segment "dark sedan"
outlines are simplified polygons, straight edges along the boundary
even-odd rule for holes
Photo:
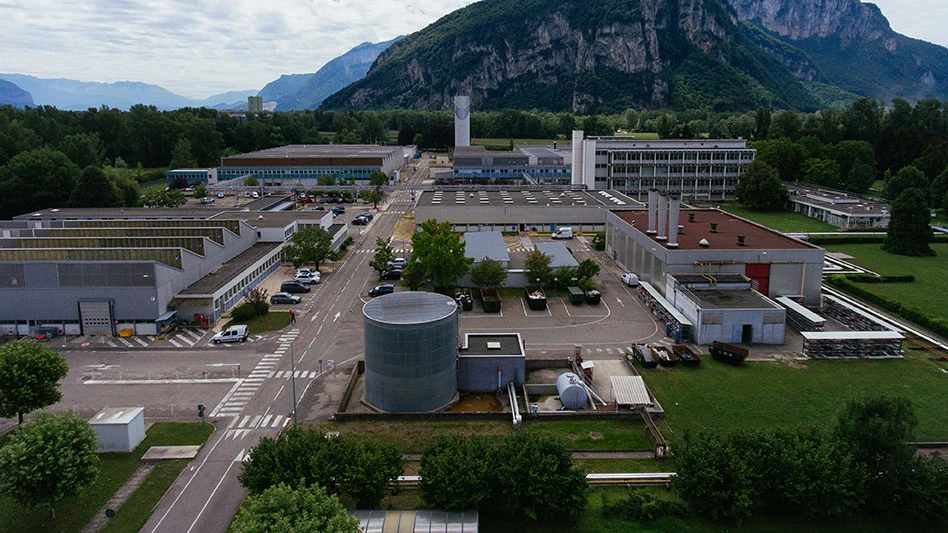
[[[402,273],[402,269],[389,269],[384,271],[381,275],[381,279],[386,280],[397,280],[401,279]]]

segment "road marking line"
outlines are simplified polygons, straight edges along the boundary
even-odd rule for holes
[[[281,421],[284,417],[283,415],[276,415],[273,422],[271,426],[273,428],[275,428],[279,426]],[[285,422],[284,420],[284,424],[285,426]]]
[[[178,343],[173,339],[169,338],[168,341],[171,344],[181,349],[182,345]]]
[[[138,343],[143,347],[147,347],[148,345],[145,341],[138,337],[130,337]]]
[[[269,424],[271,419],[274,415],[266,415],[260,425],[260,427],[265,427]]]
[[[258,427],[259,422],[262,417],[260,415],[256,415],[253,419],[249,427],[254,428]]]

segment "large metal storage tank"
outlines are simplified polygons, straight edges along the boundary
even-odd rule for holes
[[[561,402],[566,409],[575,410],[585,407],[587,400],[587,394],[585,389],[582,384],[582,380],[576,373],[568,372],[560,375],[557,379],[556,385]]]
[[[364,305],[365,375],[365,398],[377,408],[390,412],[426,412],[445,406],[457,395],[458,317],[456,300],[440,294],[424,292],[398,292],[373,299]]]

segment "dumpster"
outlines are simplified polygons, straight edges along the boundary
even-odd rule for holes
[[[581,305],[585,298],[583,291],[579,287],[575,286],[568,286],[567,289],[569,295],[569,299],[572,304],[577,305]]]

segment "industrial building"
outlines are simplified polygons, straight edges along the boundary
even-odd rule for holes
[[[464,342],[459,349],[458,364],[458,389],[462,392],[494,392],[502,390],[511,382],[517,387],[521,387],[525,381],[525,354],[521,337],[518,333],[496,334],[477,333],[475,334],[466,334]]]
[[[194,169],[174,169],[166,171],[166,182],[170,185],[177,182],[186,183],[187,186],[196,186],[200,184],[209,185],[213,185],[217,183],[217,168],[196,168]]]
[[[603,231],[605,223],[605,213],[611,209],[644,209],[645,204],[614,191],[586,191],[578,189],[558,189],[538,187],[527,187],[516,189],[483,186],[473,187],[443,188],[431,191],[422,191],[414,210],[416,223],[420,224],[426,220],[450,221],[455,231],[551,231],[561,226],[571,226],[575,232],[588,232]]]
[[[138,335],[157,335],[163,324],[200,313],[213,323],[281,265],[284,245],[294,233],[306,227],[321,227],[332,235],[335,250],[347,236],[347,225],[334,223],[330,212],[303,212],[249,211],[204,207],[158,209],[48,209],[0,222],[0,274],[0,329],[26,336],[39,326],[54,327],[68,335],[117,335],[125,331]],[[283,199],[266,198],[259,205],[283,205]]]
[[[571,167],[565,163],[562,155],[548,148],[542,147],[519,147],[511,151],[489,151],[483,146],[456,147],[453,156],[453,171],[450,175],[453,184],[508,184],[543,185],[570,185]]]
[[[585,137],[582,130],[573,131],[572,148],[572,184],[592,190],[616,190],[642,201],[649,190],[655,189],[667,194],[676,193],[685,201],[733,199],[735,186],[754,158],[757,151],[748,147],[745,140],[709,140],[704,139],[682,140],[638,140],[633,137]]]
[[[217,169],[218,183],[254,176],[262,185],[276,185],[287,187],[307,188],[316,186],[318,178],[328,174],[337,179],[353,179],[357,181],[368,181],[373,172],[380,171],[390,177],[395,177],[398,171],[407,161],[409,156],[401,146],[358,145],[289,145],[222,158],[222,165]]]
[[[648,211],[610,211],[606,221],[606,250],[619,264],[638,275],[642,282],[641,295],[654,313],[673,329],[680,330],[682,338],[705,344],[713,341],[782,344],[786,310],[772,299],[785,296],[808,307],[818,308],[820,304],[824,250],[817,247],[716,209],[697,209],[681,212],[678,195],[663,195],[654,190],[649,192],[650,199]]]
[[[890,208],[888,204],[864,198],[848,193],[793,184],[789,188],[788,204],[791,210],[825,222],[837,227],[852,230],[882,230],[888,227],[890,216]]]

